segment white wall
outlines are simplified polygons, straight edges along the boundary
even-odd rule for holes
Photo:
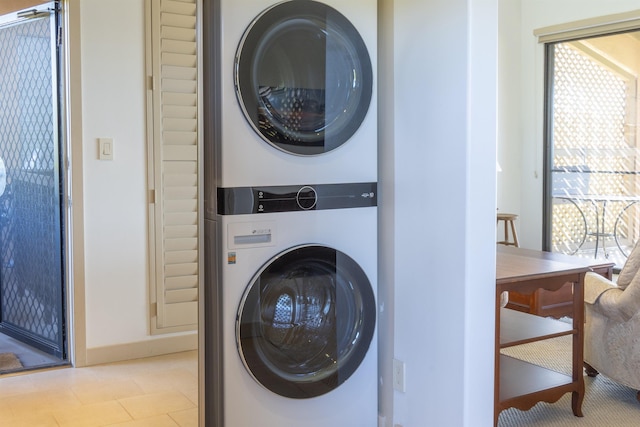
[[[521,133],[521,127],[520,120],[513,119],[513,117],[519,117],[520,93],[522,88],[520,55],[521,7],[520,1],[508,0],[498,0],[499,6],[499,19],[498,96],[498,106],[509,106],[508,111],[512,115],[512,119],[498,118],[498,154],[497,158],[502,171],[498,173],[497,198],[497,208],[500,212],[519,213],[521,200],[520,164],[519,160],[522,155],[522,145],[518,143]]]
[[[146,180],[147,168],[145,122],[145,15],[144,0],[81,0],[82,134],[84,197],[84,253],[86,304],[86,346],[88,351],[133,343],[148,342],[157,338],[149,336],[149,315]],[[114,158],[111,162],[98,160],[97,139],[103,137],[114,138]],[[107,357],[119,358],[116,350]],[[93,357],[99,361],[105,358]]]
[[[542,242],[543,117],[544,105],[544,46],[539,44],[533,32],[539,28],[591,18],[638,10],[640,5],[637,0],[604,1],[600,0],[532,0],[520,1],[520,6],[514,6],[512,0],[500,0],[500,40],[520,40],[519,46],[509,43],[500,43],[500,82],[499,133],[498,150],[503,171],[498,175],[499,189],[498,208],[520,214],[518,229],[521,247],[541,248]]]
[[[387,426],[468,426],[491,425],[493,421],[493,374],[495,279],[495,204],[497,21],[497,2],[493,0],[434,0],[427,2],[408,0],[381,0],[383,34],[394,39],[380,44],[393,51],[381,53],[381,61],[393,61],[394,67],[383,65],[381,71],[381,200],[381,297],[393,295],[393,307],[384,302],[383,329],[391,325],[392,334],[381,346],[392,346],[396,358],[406,363],[406,392],[390,391],[389,354],[381,353],[383,384],[381,408]]]

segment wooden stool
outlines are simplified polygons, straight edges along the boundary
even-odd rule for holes
[[[497,213],[497,225],[500,221],[504,221],[504,240],[496,242],[499,244],[510,246],[520,247],[519,246],[515,225],[515,221],[518,216],[517,214],[501,213]],[[510,239],[509,234],[509,227],[510,229],[513,240]]]

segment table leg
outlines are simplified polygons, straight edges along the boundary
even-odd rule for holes
[[[576,391],[572,392],[572,409],[574,416],[578,417],[582,417],[584,416],[582,410],[582,405],[584,397],[584,389],[580,392]]]
[[[573,284],[573,327],[576,332],[573,337],[572,342],[572,375],[574,383],[577,383],[577,390],[572,392],[572,408],[573,414],[577,417],[583,417],[582,408],[585,392],[583,369],[584,359],[583,355],[584,347],[584,281],[585,273],[581,273],[578,282]]]
[[[500,413],[500,368],[500,320],[501,306],[502,298],[501,300],[502,291],[500,286],[496,286],[495,305],[495,327],[494,350],[494,427],[497,427]]]

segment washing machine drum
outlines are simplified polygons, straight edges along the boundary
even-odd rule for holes
[[[255,380],[268,389],[280,395],[292,398],[308,398],[324,394],[338,387],[356,371],[368,351],[375,329],[375,299],[371,285],[364,272],[355,261],[340,251],[322,246],[299,246],[278,255],[256,274],[245,292],[239,311],[236,331],[240,355],[246,367]]]
[[[276,4],[258,16],[247,29],[240,43],[236,57],[235,74],[237,96],[246,118],[260,137],[275,147],[291,154],[304,155],[316,155],[333,150],[346,142],[360,126],[370,106],[373,83],[371,60],[365,44],[355,27],[340,13],[327,5],[314,1],[295,0]]]

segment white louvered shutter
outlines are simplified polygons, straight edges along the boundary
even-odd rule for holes
[[[195,328],[197,324],[199,257],[198,224],[199,188],[198,83],[198,52],[197,7],[196,0],[151,0],[151,39],[150,46],[151,54],[147,56],[147,66],[151,68],[150,93],[151,116],[150,161],[150,175],[151,271],[152,332],[170,332]]]

